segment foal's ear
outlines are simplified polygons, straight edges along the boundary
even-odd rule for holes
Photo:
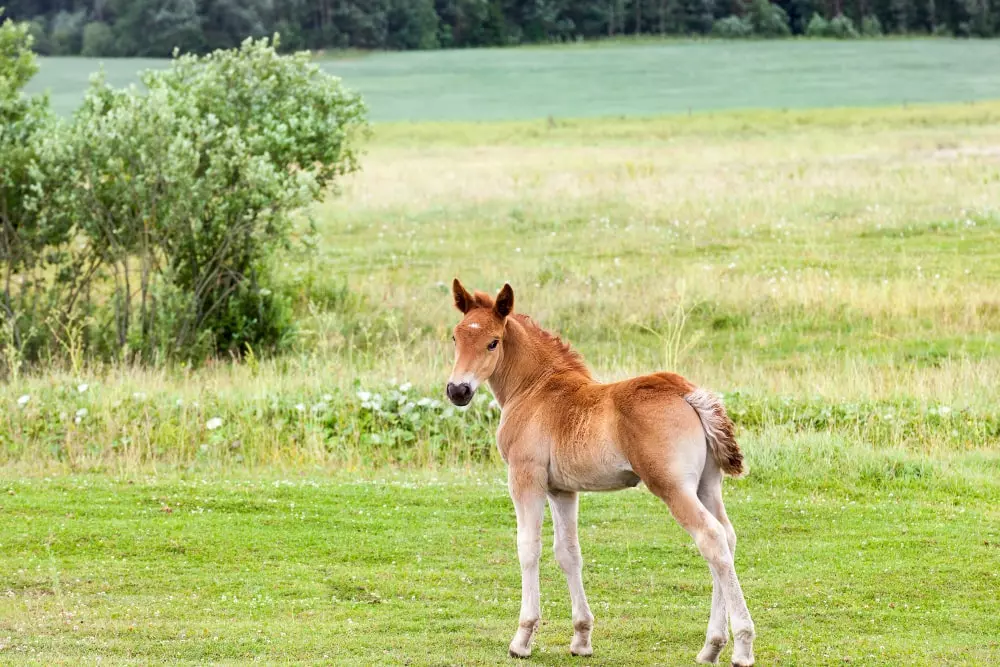
[[[457,278],[455,278],[452,285],[453,289],[454,304],[456,308],[464,314],[475,307],[476,302],[473,296],[468,293]]]
[[[514,305],[514,296],[513,291],[510,285],[505,283],[503,287],[498,294],[495,301],[494,308],[495,313],[501,318],[506,318],[512,313]]]

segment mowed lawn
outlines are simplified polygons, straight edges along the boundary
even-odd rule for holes
[[[518,614],[519,581],[513,512],[500,471],[472,469],[460,472],[315,476],[297,473],[249,476],[9,477],[0,484],[0,659],[4,664],[237,663],[469,665],[503,663]],[[739,535],[737,565],[759,635],[756,650],[759,665],[995,664],[1000,655],[1000,621],[995,610],[1000,578],[1000,494],[996,460],[969,458],[923,468],[917,476],[860,466],[802,469],[794,477],[765,473],[726,483],[726,502]],[[593,659],[571,658],[567,650],[572,631],[564,579],[551,556],[551,523],[545,523],[542,575],[543,621],[531,662],[546,665],[691,664],[704,638],[711,588],[708,570],[688,536],[677,527],[660,501],[641,488],[615,494],[589,494],[581,502],[581,533],[585,582],[597,620]],[[753,469],[760,440],[746,440]]]
[[[746,42],[678,41],[506,49],[379,53],[323,61],[323,69],[342,77],[347,85],[361,92],[370,106],[371,118],[376,121],[497,120],[555,117],[629,116],[740,108],[797,108],[912,104],[926,102],[961,102],[1000,98],[1000,40],[892,39],[848,42],[804,40]],[[28,88],[33,91],[49,90],[55,108],[66,115],[79,104],[89,76],[102,66],[97,60],[74,58],[43,58],[41,71]],[[166,61],[135,59],[107,59],[102,68],[115,86],[137,81],[138,70],[165,66]]]

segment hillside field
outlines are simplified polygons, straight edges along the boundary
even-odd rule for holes
[[[972,101],[1000,98],[1000,40],[887,39],[840,42],[807,40],[728,42],[653,41],[630,44],[602,43],[554,47],[359,54],[323,60],[324,69],[343,78],[348,85],[365,95],[374,121],[495,120],[653,115],[727,109],[870,106]],[[89,76],[101,66],[98,61],[79,58],[46,58],[30,89],[51,91],[54,108],[66,114],[78,105]],[[165,60],[111,59],[102,62],[109,80],[119,86],[137,80],[138,70],[165,65]]]
[[[299,315],[300,331],[292,351],[278,358],[222,360],[196,367],[55,366],[0,386],[0,663],[225,664],[245,663],[469,665],[502,663],[517,620],[519,583],[513,513],[492,438],[499,417],[484,391],[464,412],[442,404],[451,358],[450,328],[458,321],[447,286],[456,275],[471,289],[515,288],[516,309],[563,333],[604,381],[667,368],[724,394],[749,463],[749,477],[725,482],[726,506],[739,537],[736,564],[758,634],[758,665],[996,664],[999,659],[1000,504],[1000,101],[917,106],[901,100],[996,98],[995,42],[888,41],[875,43],[677,44],[498,52],[495,63],[551,58],[580,68],[573,78],[525,68],[516,90],[508,78],[459,80],[490,52],[383,55],[330,64],[367,94],[377,120],[435,118],[435,122],[376,122],[359,173],[342,182],[342,193],[303,215],[297,237],[316,251],[291,250],[273,259]],[[592,660],[571,659],[568,594],[548,546],[542,557],[542,624],[531,663],[549,665],[693,664],[708,619],[711,579],[696,549],[659,501],[642,489],[582,497],[580,515],[585,582],[597,620]],[[595,76],[603,61],[632,52],[704,54],[687,96],[649,82],[682,79],[679,70]],[[896,72],[820,67],[835,49],[895,52]],[[954,55],[953,66],[919,66],[930,50]],[[881,104],[892,108],[800,110],[793,107]],[[437,84],[403,76],[435,64]],[[686,106],[773,108],[686,113]],[[704,63],[732,62],[728,79]],[[753,52],[775,69],[747,67]]]

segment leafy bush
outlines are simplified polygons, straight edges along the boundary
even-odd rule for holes
[[[19,337],[17,350],[25,350],[25,334],[38,331],[48,341],[24,355],[36,359],[43,351],[70,347],[112,357],[126,356],[152,360],[170,357],[196,358],[219,352],[243,353],[248,347],[277,349],[287,343],[293,327],[288,298],[269,289],[269,257],[288,242],[293,212],[323,197],[338,176],[357,169],[354,139],[365,124],[362,100],[310,62],[307,54],[281,56],[267,40],[248,40],[238,49],[176,58],[168,70],[143,73],[144,88],[114,89],[96,76],[71,124],[54,122],[44,101],[29,101],[17,92],[35,71],[25,26],[4,27],[2,46],[13,40],[19,58],[3,58],[0,82],[14,81],[18,86],[2,98],[6,121],[0,138],[5,230],[0,248],[8,277],[17,274],[29,280],[7,281],[6,310],[0,317]]]
[[[839,14],[831,20],[829,24],[829,30],[830,36],[839,39],[849,39],[858,38],[859,35],[852,20],[843,14]]]
[[[755,34],[762,37],[777,38],[790,36],[791,32],[787,13],[781,7],[766,0],[753,0],[748,12],[748,17]]]
[[[830,24],[820,13],[814,13],[807,26],[805,34],[809,37],[818,38],[828,37],[831,36],[830,28]]]
[[[883,35],[883,28],[877,16],[873,15],[868,15],[863,17],[861,27],[861,34],[866,37],[878,37]]]
[[[115,38],[111,28],[105,23],[99,21],[95,21],[87,24],[83,29],[81,55],[87,57],[95,57],[112,55],[114,51]]]
[[[743,17],[729,16],[715,21],[712,28],[712,35],[717,37],[730,39],[743,38],[750,38],[753,34],[753,27],[749,20]]]

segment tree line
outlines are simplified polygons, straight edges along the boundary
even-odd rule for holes
[[[7,0],[7,16],[29,22],[37,53],[50,55],[123,56],[163,57],[174,51],[198,53],[236,46],[245,38],[281,33],[283,49],[424,49],[491,46],[573,41],[582,39],[628,35],[714,35],[722,37],[778,37],[796,35],[831,37],[890,34],[929,34],[962,37],[988,37],[1000,35],[1000,0],[723,0],[282,0]]]

